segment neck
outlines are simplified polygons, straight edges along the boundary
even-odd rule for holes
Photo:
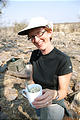
[[[41,51],[43,55],[45,55],[49,53],[53,50],[54,46],[51,44],[49,45],[48,45],[47,49],[45,49]]]

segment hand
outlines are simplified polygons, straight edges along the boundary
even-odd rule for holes
[[[52,100],[56,98],[57,94],[57,91],[56,90],[44,89],[42,93],[42,96],[36,98],[32,104],[38,109],[39,108],[47,107],[48,105],[52,104]]]

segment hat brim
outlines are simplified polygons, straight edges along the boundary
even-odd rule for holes
[[[29,31],[33,29],[41,27],[45,27],[46,25],[42,26],[38,26],[33,28],[34,27],[30,28],[27,27],[25,28],[19,32],[18,31],[18,35],[28,35]]]

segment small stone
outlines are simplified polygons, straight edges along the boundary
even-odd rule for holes
[[[10,101],[15,100],[18,96],[18,92],[15,88],[11,89],[13,88],[9,88],[5,89],[5,90],[4,94],[8,101]]]

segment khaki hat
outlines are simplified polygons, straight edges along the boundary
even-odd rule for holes
[[[29,31],[29,30],[40,27],[47,27],[52,29],[53,32],[53,24],[51,22],[47,22],[49,21],[42,17],[35,17],[31,19],[27,27],[18,32],[18,35],[27,35]]]

